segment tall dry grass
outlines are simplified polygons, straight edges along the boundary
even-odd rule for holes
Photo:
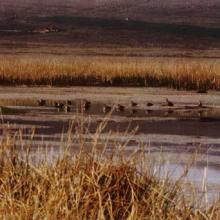
[[[57,86],[80,85],[88,85],[119,86],[164,86],[179,89],[220,89],[220,62],[216,60],[211,61],[205,60],[173,59],[160,59],[122,58],[91,58],[87,57],[83,58],[45,58],[19,58],[21,59],[10,57],[12,58],[0,58],[0,85],[46,85]]]
[[[7,136],[1,139],[0,148],[0,219],[98,219],[169,219],[202,220],[208,219],[215,220],[220,218],[220,209],[219,204],[215,204],[204,210],[199,210],[188,205],[181,187],[181,179],[175,182],[167,178],[160,180],[151,172],[150,168],[146,166],[146,158],[143,151],[137,152],[128,157],[124,152],[122,146],[115,150],[109,153],[105,153],[106,147],[101,148],[97,146],[97,140],[100,132],[104,126],[100,125],[96,133],[93,137],[93,141],[90,146],[86,146],[83,137],[82,128],[77,129],[75,136],[78,141],[81,150],[77,153],[73,154],[67,146],[62,148],[64,153],[51,163],[45,154],[41,156],[45,159],[40,162],[33,163],[30,156],[31,148],[34,141],[29,141],[27,145],[22,141],[22,154],[18,143],[15,145],[15,137]],[[68,144],[72,141],[69,132],[68,139]],[[22,140],[22,134],[19,139]]]

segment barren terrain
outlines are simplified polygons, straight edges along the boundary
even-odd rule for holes
[[[209,0],[197,1],[199,0],[183,1],[169,0],[165,2],[161,0],[135,0],[137,1],[129,0],[89,0],[66,0],[64,1],[56,0],[39,1],[31,0],[27,1],[21,0],[1,0],[0,17],[5,18],[13,18],[14,13],[19,18],[29,18],[35,16],[41,17],[46,16],[62,15],[84,17],[94,17],[124,20],[128,18],[131,20],[138,20],[150,22],[163,23],[194,24],[194,25],[219,27],[219,11],[220,5],[218,0]]]

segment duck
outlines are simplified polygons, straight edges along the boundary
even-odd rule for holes
[[[40,100],[37,100],[39,106],[45,106],[46,104],[46,100],[42,99],[38,99]]]
[[[112,107],[108,105],[104,105],[103,108],[103,113],[107,113],[111,111],[112,109]]]
[[[57,102],[55,102],[54,105],[55,108],[58,108],[59,107],[59,103]]]
[[[83,109],[84,111],[88,111],[89,110],[91,106],[91,102],[86,100],[83,105]]]
[[[131,101],[131,106],[133,107],[137,107],[138,105],[139,104],[133,101]]]
[[[148,102],[147,105],[149,107],[153,106],[154,104],[150,102]]]
[[[65,105],[64,107],[64,111],[67,113],[68,112],[70,112],[71,108],[69,105]]]
[[[67,105],[72,105],[72,101],[70,100],[68,100],[66,101]]]
[[[126,107],[120,104],[118,104],[116,110],[119,112],[124,112],[125,108]]]
[[[204,115],[204,110],[199,110],[198,113],[198,117],[201,119]]]
[[[203,108],[204,107],[202,101],[199,101],[198,107],[201,108]]]
[[[63,103],[55,102],[55,105],[54,105],[59,111],[64,109],[64,104]]]
[[[166,97],[166,102],[169,107],[170,107],[174,106],[173,102],[172,102],[167,98]]]

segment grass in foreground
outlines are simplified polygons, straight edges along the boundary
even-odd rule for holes
[[[23,160],[16,149],[13,138],[9,137],[3,138],[0,145],[0,218],[5,219],[119,219],[193,219],[220,219],[220,206],[214,205],[204,211],[188,206],[181,188],[181,179],[174,183],[168,178],[161,180],[157,179],[151,172],[144,162],[145,156],[140,152],[128,158],[121,149],[106,154],[104,151],[97,148],[97,140],[98,134],[94,134],[94,141],[90,150],[84,144],[82,133],[78,132],[77,136],[81,147],[80,153],[72,154],[66,149],[65,153],[52,163],[43,162],[34,164],[30,162],[30,146],[24,146],[24,151]]]
[[[176,59],[153,59],[117,58],[90,58],[66,58],[40,58],[36,59],[32,58],[23,58],[19,59],[13,58],[0,58],[0,85],[48,85],[55,86],[88,85],[93,86],[97,85],[104,86],[152,86],[156,87],[163,86],[177,89],[200,90],[206,90],[211,89],[220,90],[220,65],[219,61]]]

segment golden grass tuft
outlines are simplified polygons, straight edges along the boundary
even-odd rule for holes
[[[168,59],[132,58],[121,57],[117,58],[107,58],[103,57],[99,58],[80,57],[66,58],[52,57],[54,58],[19,58],[21,59],[9,57],[0,59],[0,84],[3,85],[43,85],[60,86],[83,85],[88,85],[93,86],[97,85],[104,86],[163,86],[178,89],[186,89],[190,90],[197,89],[197,90],[220,89],[220,62],[217,60],[204,60],[176,59],[172,58]]]
[[[184,219],[188,220],[201,219],[220,219],[220,209],[219,205],[213,205],[205,210],[199,210],[188,206],[181,188],[181,179],[174,183],[168,178],[160,181],[156,176],[152,175],[150,170],[144,162],[146,156],[141,151],[134,154],[130,157],[126,156],[122,149],[106,153],[102,150],[98,150],[94,144],[89,151],[87,147],[83,147],[82,134],[78,134],[78,142],[82,144],[80,152],[74,154],[69,151],[68,148],[64,148],[64,153],[52,163],[48,162],[48,158],[40,163],[32,163],[30,157],[31,145],[23,146],[24,153],[21,157],[21,149],[16,146],[12,137],[3,138],[0,145],[0,219],[7,219],[104,219]],[[141,168],[141,163],[146,165]],[[46,156],[42,154],[42,159]],[[94,139],[98,136],[96,133]]]

